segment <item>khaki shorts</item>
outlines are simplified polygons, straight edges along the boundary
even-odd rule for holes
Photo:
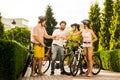
[[[44,56],[44,47],[38,45],[34,45],[34,57],[37,58],[43,58]]]

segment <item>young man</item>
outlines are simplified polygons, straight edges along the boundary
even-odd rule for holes
[[[34,55],[32,69],[32,74],[30,75],[34,76],[35,71],[34,71],[36,63],[36,61],[38,61],[39,75],[43,75],[42,71],[41,73],[42,65],[42,60],[44,56],[44,47],[46,46],[44,42],[44,38],[51,39],[53,39],[55,37],[53,36],[48,35],[45,28],[46,18],[44,16],[40,16],[39,18],[38,16],[38,24],[32,29],[31,34],[31,41],[34,45]]]
[[[58,36],[56,38],[56,40],[53,40],[52,45],[52,56],[51,69],[51,75],[54,75],[55,65],[55,60],[57,56],[58,55],[60,62],[60,66],[61,74],[64,74],[63,69],[63,62],[62,61],[64,57],[64,49],[63,44],[64,46],[64,41],[63,36],[66,35],[67,32],[65,31],[66,23],[65,21],[61,21],[60,24],[60,28],[55,30],[52,35],[54,36]]]

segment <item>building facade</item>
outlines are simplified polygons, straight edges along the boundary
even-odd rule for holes
[[[28,27],[28,22],[30,22],[26,19],[22,18],[4,18],[3,16],[2,21],[2,22],[4,25],[5,30],[10,30],[8,29],[14,28],[14,26],[24,27]],[[15,21],[15,25],[12,24],[13,21]]]

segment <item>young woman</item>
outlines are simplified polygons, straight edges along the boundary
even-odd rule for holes
[[[93,65],[92,60],[93,46],[93,41],[94,43],[97,39],[96,35],[95,34],[91,28],[90,30],[90,20],[86,19],[82,21],[83,25],[84,25],[84,29],[76,33],[70,35],[72,36],[80,34],[82,34],[83,42],[83,46],[84,52],[87,58],[87,62],[88,70],[85,74],[87,76],[92,76],[92,63]]]
[[[67,45],[69,48],[68,54],[71,50],[71,48],[74,52],[76,50],[79,45],[79,42],[81,38],[81,35],[77,35],[75,36],[70,36],[72,37],[68,38],[68,43]],[[80,25],[76,23],[72,24],[71,25],[72,30],[67,34],[75,33],[79,31],[80,31]],[[73,43],[74,44],[71,43],[72,41]]]

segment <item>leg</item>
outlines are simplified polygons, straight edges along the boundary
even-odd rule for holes
[[[92,64],[93,66],[92,57],[93,47],[89,47],[88,50],[88,76],[92,76]]]
[[[35,72],[35,68],[37,60],[37,57],[36,57],[38,50],[38,46],[36,45],[33,46],[34,56],[32,66],[32,74],[30,75],[34,76]]]
[[[85,56],[87,56],[87,48],[85,46],[83,49]]]
[[[88,64],[89,66],[88,62],[89,64],[88,59],[88,51],[87,47],[85,47],[83,48],[85,56],[87,60],[87,70],[88,68]],[[86,75],[88,75],[88,69],[85,74]]]
[[[38,61],[38,65],[39,75],[43,75],[42,70],[41,72],[42,66],[42,62],[43,58],[39,58]]]
[[[39,75],[42,75],[42,70],[41,72],[42,64],[42,60],[44,56],[44,47],[37,45],[35,45],[34,48],[34,58],[35,56],[38,60],[38,67],[39,73],[38,71]]]
[[[59,45],[59,50],[58,51],[60,63],[61,75],[63,72],[63,64],[64,52],[64,48],[60,46]]]
[[[32,70],[32,74],[30,75],[34,76],[35,70],[34,72],[35,69],[37,58],[33,58]]]
[[[57,54],[58,47],[56,45],[52,45],[52,56],[51,69],[51,75],[55,74],[54,73],[55,65],[55,61]]]

